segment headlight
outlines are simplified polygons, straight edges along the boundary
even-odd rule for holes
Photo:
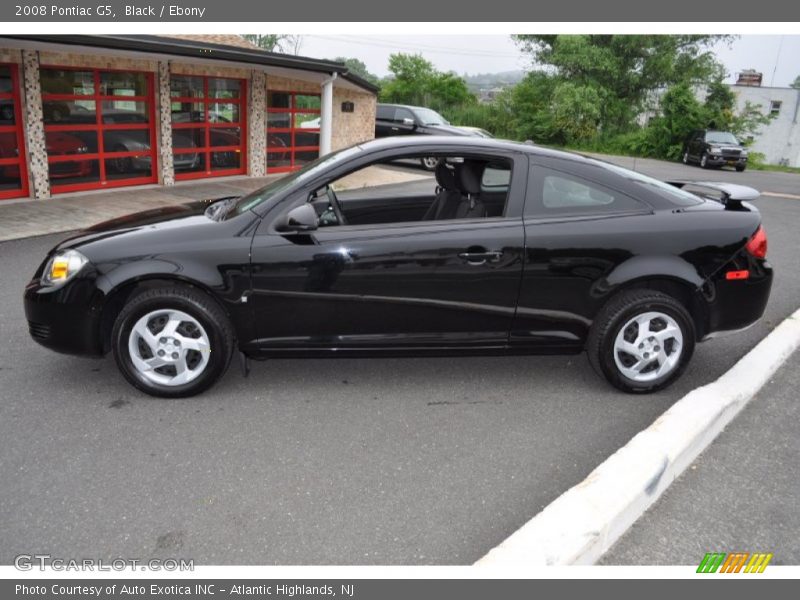
[[[741,156],[745,157],[748,156],[748,151],[746,150],[741,150],[740,155]]]
[[[52,286],[61,284],[65,282],[75,275],[89,261],[81,253],[75,250],[58,251],[47,263],[41,278],[41,284],[48,286]]]
[[[76,149],[76,153],[80,153],[80,154],[84,153],[88,153],[88,147],[84,145],[82,146],[81,146]]]
[[[717,154],[721,152],[721,148],[712,146],[710,149],[710,153],[715,154]]]

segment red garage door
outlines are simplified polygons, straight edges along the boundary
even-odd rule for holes
[[[157,182],[154,122],[153,73],[61,67],[42,67],[41,72],[44,123],[51,189],[54,193],[150,183]]]
[[[319,157],[320,123],[320,95],[296,92],[268,91],[267,98],[267,167],[269,173],[283,172],[298,169],[306,163]]]
[[[242,174],[246,172],[246,81],[241,79],[180,75],[172,75],[171,82],[172,138],[174,166],[176,179],[185,179]]]
[[[16,64],[0,64],[0,200],[4,199],[28,196],[28,184],[19,96],[18,68]]]

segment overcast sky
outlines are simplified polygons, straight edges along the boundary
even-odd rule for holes
[[[436,36],[426,35],[386,36],[352,36],[333,35],[304,35],[299,54],[316,58],[355,57],[363,61],[370,71],[380,76],[386,76],[389,55],[396,52],[417,52],[422,54],[440,70],[471,74],[514,70],[527,67],[527,62],[509,36],[491,35]],[[800,35],[744,35],[734,41],[730,48],[725,44],[718,44],[714,49],[730,74],[729,81],[733,82],[734,73],[752,67],[764,74],[764,85],[787,86],[800,74]]]

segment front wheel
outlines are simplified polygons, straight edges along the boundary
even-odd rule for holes
[[[211,387],[228,369],[234,346],[234,336],[226,314],[210,297],[194,288],[175,286],[149,290],[134,296],[123,308],[112,329],[112,349],[117,364],[124,377],[136,388],[150,395],[171,398],[193,396]]]
[[[693,354],[695,335],[694,324],[690,315],[682,304],[669,295],[651,290],[630,290],[612,299],[597,315],[587,342],[587,350],[590,361],[595,370],[617,388],[630,393],[650,393],[667,387],[680,376]]]
[[[746,167],[743,165],[737,165],[735,168],[737,172],[744,172]]]
[[[682,160],[683,164],[688,165],[689,163],[689,155],[688,151],[686,151],[683,153]]]
[[[705,169],[709,168],[707,154],[704,152],[701,157],[700,162],[700,167]]]

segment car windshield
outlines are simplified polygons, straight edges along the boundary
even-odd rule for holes
[[[702,199],[695,195],[679,188],[659,180],[631,170],[609,163],[592,159],[591,161],[619,174],[633,182],[647,187],[651,190],[675,204],[683,206],[689,206],[703,203]]]
[[[449,122],[436,112],[430,109],[424,108],[415,109],[416,116],[423,125],[449,125]]]
[[[709,131],[706,135],[706,140],[708,143],[731,144],[738,145],[739,143],[737,139],[733,134],[729,132]]]
[[[231,218],[256,207],[266,202],[294,184],[312,178],[332,165],[353,156],[361,151],[361,146],[352,146],[320,157],[294,172],[270,182],[268,185],[240,198],[227,214],[225,218]]]

